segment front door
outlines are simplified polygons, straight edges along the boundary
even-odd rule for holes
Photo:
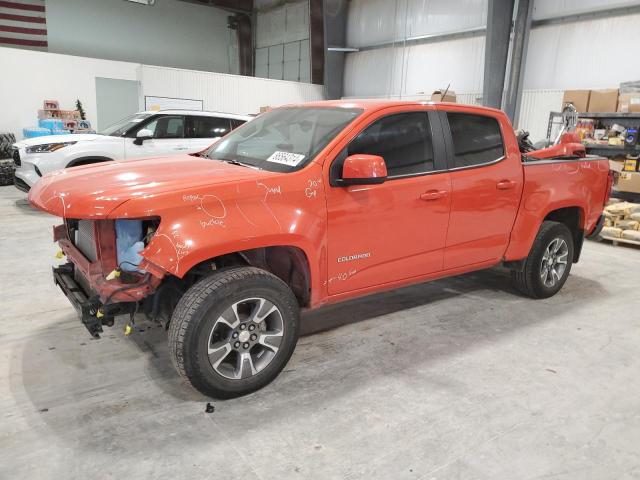
[[[163,115],[155,118],[141,126],[138,130],[142,129],[146,129],[151,131],[153,138],[147,139],[140,144],[136,143],[135,133],[133,133],[133,138],[125,138],[125,158],[136,158],[190,153],[190,140],[185,137],[185,120],[183,116],[179,115]]]
[[[443,269],[443,257],[450,206],[450,180],[445,168],[441,130],[434,112],[429,113],[424,107],[416,106],[412,112],[405,107],[391,109],[371,122],[344,147],[328,168],[331,179],[339,178],[345,156],[356,154],[369,154],[383,156],[387,167],[388,177],[383,184],[342,187],[333,185],[326,189],[328,216],[328,294],[333,295],[383,284],[439,271]]]

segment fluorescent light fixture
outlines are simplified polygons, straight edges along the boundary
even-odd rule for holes
[[[125,0],[127,1],[135,3],[144,4],[142,5],[152,6],[154,5],[156,0]]]
[[[339,52],[358,52],[359,50],[358,48],[346,47],[328,47],[327,49],[328,51]]]

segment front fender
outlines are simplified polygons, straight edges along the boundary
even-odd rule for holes
[[[312,285],[320,279],[320,259],[326,248],[326,210],[322,185],[308,180],[320,177],[320,166],[315,165],[302,171],[284,175],[184,190],[156,196],[150,194],[144,198],[132,198],[111,213],[109,218],[140,218],[157,216],[161,218],[160,225],[146,248],[141,254],[145,262],[151,263],[151,272],[156,267],[180,278],[196,265],[202,262],[225,254],[252,249],[273,246],[292,246],[301,249],[308,258]]]

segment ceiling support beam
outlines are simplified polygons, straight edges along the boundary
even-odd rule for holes
[[[483,91],[483,105],[501,109],[507,63],[514,4],[515,0],[489,0],[487,16],[487,31],[485,39],[485,57]]]
[[[345,48],[346,40],[346,30],[348,7],[348,3],[342,0],[324,0],[325,53],[324,76],[325,93],[327,99],[340,99],[343,94],[343,83],[345,59],[345,52],[355,50]]]
[[[323,0],[309,0],[310,30],[310,51],[311,73],[311,82],[314,84],[322,85],[324,81],[325,51],[325,36],[324,11]]]
[[[254,46],[253,33],[254,35],[253,21],[254,17],[244,13],[238,13],[228,17],[228,25],[230,29],[235,30],[236,34],[238,49],[238,58],[239,64],[238,73],[241,75],[250,76],[254,76]]]
[[[529,36],[532,23],[533,0],[518,0],[518,4],[514,23],[510,67],[504,101],[504,109],[511,120],[514,127],[517,127],[520,109],[522,91],[529,40]]]

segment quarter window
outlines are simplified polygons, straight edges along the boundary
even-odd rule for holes
[[[359,134],[347,147],[347,155],[360,154],[368,154],[382,156],[385,161],[389,177],[417,174],[428,172],[434,170],[434,159],[431,132],[427,112],[411,112],[391,115],[383,118],[372,124]]]
[[[210,139],[221,137],[227,134],[231,129],[231,123],[229,119],[216,117],[202,116],[194,116],[190,118],[191,122],[188,129],[189,135],[192,138],[212,138]]]
[[[454,164],[455,168],[465,167],[489,163],[497,160],[504,155],[504,148],[498,121],[492,117],[462,113],[447,112],[448,119],[452,137],[454,152]]]

